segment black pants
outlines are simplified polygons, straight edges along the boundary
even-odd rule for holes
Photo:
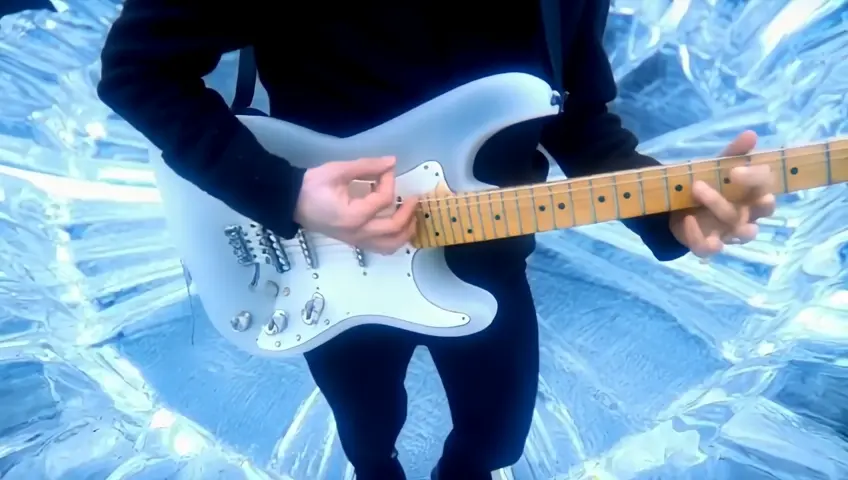
[[[530,427],[538,385],[539,360],[537,320],[523,262],[510,268],[496,262],[463,260],[461,251],[448,256],[450,268],[462,279],[485,289],[496,297],[499,304],[498,313],[491,326],[477,334],[456,338],[426,337],[387,327],[372,325],[359,326],[347,331],[305,355],[311,372],[334,414],[342,447],[356,471],[357,480],[393,480],[405,478],[399,463],[391,454],[407,415],[407,398],[404,381],[413,350],[418,345],[427,345],[443,383],[451,412],[453,428],[446,440],[438,469],[438,480],[464,480],[491,479],[490,472],[516,463],[522,454]]]

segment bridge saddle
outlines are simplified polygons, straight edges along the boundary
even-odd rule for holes
[[[224,228],[224,233],[228,240],[228,244],[232,247],[234,256],[240,265],[249,266],[260,264],[271,265],[277,272],[282,274],[291,270],[291,264],[283,244],[282,239],[271,231],[255,223],[244,226],[240,225],[231,225]]]

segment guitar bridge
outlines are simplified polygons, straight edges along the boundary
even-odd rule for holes
[[[247,226],[232,225],[225,228],[224,232],[239,264],[245,266],[257,265],[262,263],[270,265],[279,273],[285,273],[291,269],[291,264],[285,250],[281,239],[271,231],[257,224],[253,223]]]
[[[262,254],[265,259],[265,262],[272,265],[278,273],[284,273],[291,270],[291,264],[283,246],[282,241],[278,236],[268,229],[261,228],[259,235],[262,248]]]
[[[243,227],[236,225],[232,225],[224,228],[224,233],[228,240],[229,245],[232,247],[234,255],[240,265],[249,266],[257,263],[255,257],[253,250],[248,240],[248,236]]]

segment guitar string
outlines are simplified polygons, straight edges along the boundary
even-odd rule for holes
[[[476,202],[465,201],[454,209],[471,206],[500,203],[505,202],[518,202],[519,200],[534,199],[540,197],[553,197],[554,194],[572,194],[576,192],[584,192],[602,188],[615,188],[620,185],[629,184],[640,184],[647,180],[657,180],[664,181],[669,178],[658,176],[645,179],[640,179],[612,184],[574,188],[557,193],[549,192],[544,194],[517,196],[506,199],[491,199],[486,201]],[[309,248],[342,247],[352,251],[355,247],[322,234],[320,238],[308,240]],[[736,167],[748,165],[735,165],[728,167],[719,167],[672,175],[671,177],[692,177],[697,174],[716,172],[724,170],[729,171]],[[659,191],[663,191],[669,195],[670,185],[659,185],[640,189],[640,193],[643,198],[649,196],[648,193],[653,193]],[[805,162],[797,162],[787,168],[808,166],[820,163],[831,163],[827,160],[814,160]],[[289,248],[295,248],[299,249],[300,245],[297,240],[292,239],[282,241],[281,246]],[[768,165],[772,163],[783,163],[785,159],[778,159],[773,161],[753,163],[749,165]],[[450,207],[439,206],[437,209],[430,208],[430,212],[444,213],[444,209],[450,211]],[[501,193],[501,188],[490,192],[485,191],[479,192],[468,192],[468,195],[492,193]],[[446,196],[444,197],[430,197],[430,201],[458,198],[458,196]],[[604,220],[587,224],[575,225],[568,227],[563,227],[562,229],[594,224],[592,223],[602,223],[609,220]],[[538,186],[531,187],[527,186],[523,187],[516,187],[516,189],[525,188],[547,188],[545,184],[538,184]],[[594,210],[595,201],[584,198],[583,201],[592,204],[592,209]],[[806,154],[795,158],[818,156],[821,154]],[[788,187],[787,182],[788,178],[784,175],[783,184],[784,188]],[[569,201],[572,207],[576,203],[572,197]],[[539,232],[526,232],[518,235],[528,235]],[[420,204],[429,201],[424,199],[418,201],[420,209]],[[659,167],[659,169],[666,168],[674,168],[674,166],[669,167]],[[576,181],[580,181],[580,178],[569,180]],[[790,192],[773,192],[779,194]],[[615,203],[611,203],[614,205],[618,203],[617,197]],[[455,236],[452,229],[450,235]],[[635,195],[633,200],[639,200]],[[464,242],[449,242],[452,243],[466,243]],[[669,197],[665,203],[669,203]],[[304,233],[308,234],[311,232],[307,231]],[[828,172],[823,172],[830,176]],[[612,220],[616,220],[619,218],[613,218]],[[496,214],[493,210],[492,214]],[[520,210],[518,214],[520,218]],[[482,218],[480,223],[483,223]]]
[[[635,175],[639,177],[645,170],[664,170],[676,168],[682,170],[687,164],[663,166],[598,175],[579,177],[536,184],[516,186],[471,192],[452,193],[439,197],[429,196],[418,200],[419,204],[440,200],[453,199],[511,192],[523,193],[529,190],[540,189],[548,189],[569,186],[568,190],[551,194],[579,193],[602,188],[613,188],[637,184],[643,184],[647,181],[666,181],[676,178],[687,178],[697,180],[694,176],[731,170],[738,167],[751,167],[762,165],[784,164],[785,168],[771,171],[775,173],[784,172],[784,176],[789,175],[788,171],[792,169],[819,164],[832,165],[834,159],[848,162],[848,157],[835,159],[829,158],[821,160],[816,159],[802,162],[794,162],[790,165],[786,165],[786,158],[727,166],[720,166],[697,170],[690,168],[692,164],[688,164],[689,168],[682,172],[633,179],[596,185],[591,184],[580,187],[573,187],[572,183],[585,182],[591,182],[597,179],[628,175]],[[550,194],[531,194],[517,195],[508,200],[526,199],[546,196]],[[821,156],[821,153],[811,153],[792,157],[792,160]],[[471,206],[492,203],[496,200],[483,200],[478,202],[467,203]],[[823,172],[829,177],[832,166]],[[405,202],[395,202],[396,206]],[[848,146],[842,150],[848,151]]]

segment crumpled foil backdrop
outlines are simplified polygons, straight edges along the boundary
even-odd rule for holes
[[[0,475],[4,479],[350,479],[352,474],[338,445],[332,416],[299,359],[281,363],[248,357],[225,343],[206,321],[199,304],[189,301],[179,260],[169,240],[141,136],[96,100],[99,47],[119,6],[109,0],[53,0],[60,13],[25,13],[0,20]],[[843,185],[782,197],[777,215],[762,222],[762,235],[749,246],[731,248],[707,265],[689,257],[663,266],[652,260],[633,235],[616,223],[542,235],[529,273],[538,303],[542,337],[541,389],[525,457],[498,479],[847,479],[848,465],[848,192]],[[670,160],[712,155],[744,127],[761,133],[761,148],[848,134],[848,0],[616,0],[610,16],[607,45],[622,92],[616,108],[643,140],[642,151]],[[426,478],[450,425],[444,395],[426,351],[416,353],[407,379],[412,409],[398,448],[411,479]],[[234,88],[234,56],[229,55],[209,80],[228,96]]]

